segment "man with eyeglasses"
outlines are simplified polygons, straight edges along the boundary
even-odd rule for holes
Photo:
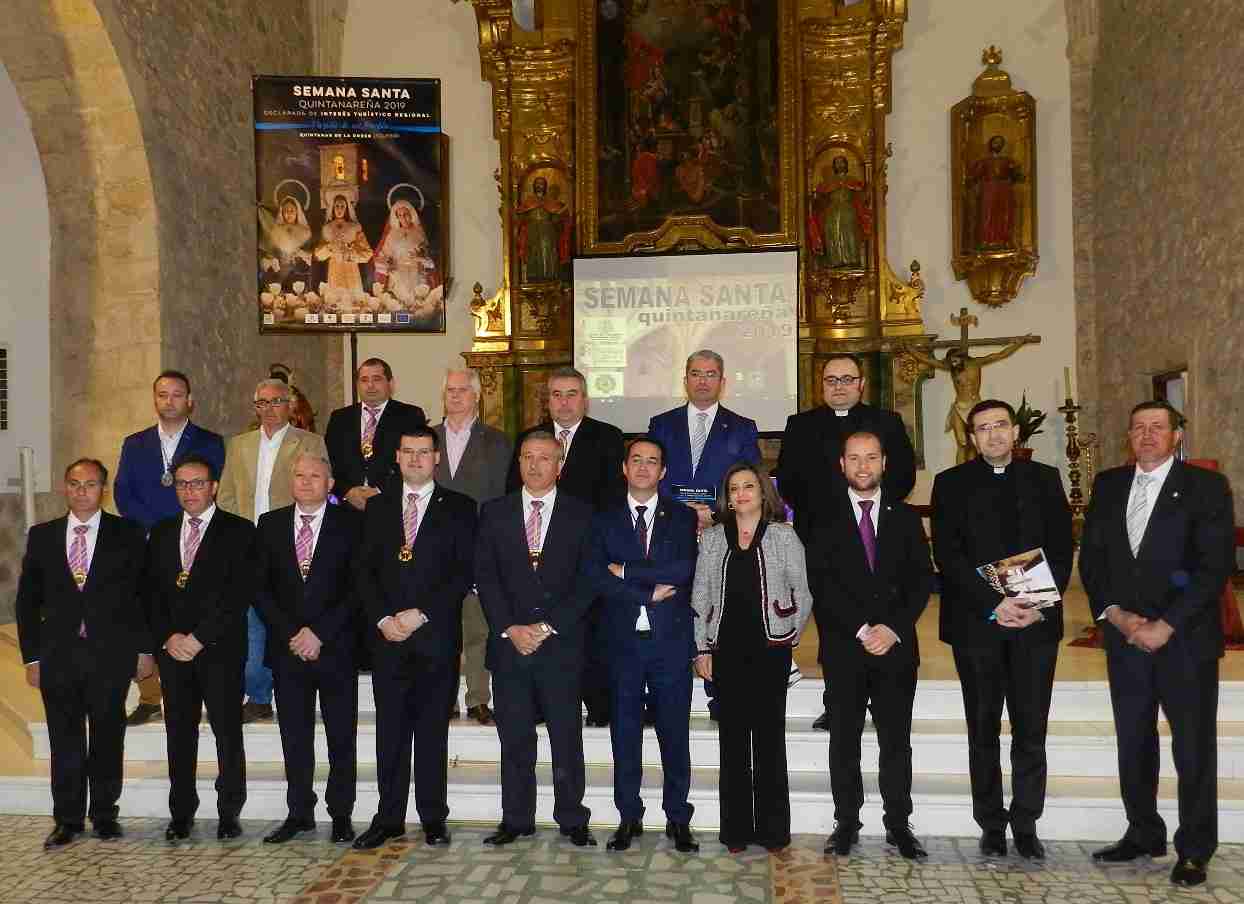
[[[168,750],[170,821],[164,834],[168,842],[189,839],[199,803],[196,781],[200,719],[205,705],[216,744],[218,774],[215,785],[218,814],[217,840],[233,840],[243,833],[238,819],[246,798],[242,718],[242,689],[247,650],[246,607],[254,597],[253,526],[248,520],[221,509],[217,503],[218,482],[213,463],[199,455],[187,455],[174,464],[174,486],[183,514],[156,523],[150,534],[143,582],[148,619],[156,644],[165,697],[165,722]]]
[[[847,482],[840,465],[846,438],[861,431],[879,436],[886,453],[886,466],[882,479],[882,490],[888,500],[898,502],[905,499],[915,485],[915,454],[900,414],[863,402],[867,386],[860,358],[850,353],[834,353],[824,360],[822,374],[822,405],[790,416],[785,427],[776,472],[778,492],[794,512],[794,528],[806,547],[811,541],[816,518],[833,516],[842,497],[847,493]],[[829,688],[824,690],[825,712],[812,723],[816,730],[829,731]],[[817,619],[819,651],[827,650],[832,644]]]
[[[173,486],[172,463],[180,457],[192,453],[203,455],[219,469],[223,468],[225,453],[223,437],[192,423],[189,418],[194,406],[189,377],[180,371],[166,369],[153,382],[153,397],[158,421],[155,425],[126,437],[122,447],[115,486],[115,501],[120,515],[138,522],[147,533],[157,521],[176,515],[181,511]],[[126,721],[129,726],[138,726],[162,717],[160,685],[157,673],[139,682],[139,702]]]
[[[364,518],[364,533],[356,568],[357,590],[371,647],[376,708],[376,748],[379,806],[370,826],[354,842],[355,849],[376,849],[390,839],[404,835],[413,764],[415,803],[428,846],[448,846],[448,712],[457,690],[462,640],[462,600],[472,585],[477,513],[473,499],[438,485],[433,478],[440,459],[438,432],[424,425],[401,435],[395,456],[401,475],[400,491],[383,493],[368,502]]]
[[[241,516],[254,523],[266,512],[292,504],[291,465],[300,453],[328,458],[324,440],[316,434],[299,429],[290,423],[291,389],[285,382],[273,377],[258,382],[252,403],[260,422],[259,428],[230,438],[226,451],[226,465],[220,476],[217,503],[221,509]],[[247,700],[243,708],[243,723],[273,720],[271,703],[273,683],[271,672],[264,664],[266,626],[252,605],[247,611],[248,641],[245,688]]]
[[[1043,859],[1045,853],[1035,827],[1043,811],[1047,776],[1045,743],[1059,641],[1063,634],[1062,604],[1039,610],[1020,597],[1006,597],[977,572],[980,566],[1041,547],[1060,593],[1064,595],[1071,573],[1073,553],[1072,518],[1057,468],[1012,456],[1020,432],[1012,405],[993,399],[978,402],[965,419],[978,457],[937,474],[932,493],[933,551],[943,582],[940,603],[940,639],[951,646],[961,686],[968,731],[970,775],[974,817],[982,831],[980,850],[987,856],[1006,856],[1006,829],[1009,824],[1017,852],[1026,859]],[[1010,721],[1012,796],[1009,810],[1004,806],[1000,750],[1000,727],[1004,704]]]
[[[1183,438],[1183,416],[1166,401],[1148,401],[1135,406],[1130,417],[1128,437],[1135,464],[1102,471],[1095,480],[1081,545],[1080,572],[1094,618],[1102,625],[1118,750],[1118,774],[1129,827],[1120,841],[1092,853],[1096,862],[1115,863],[1166,854],[1166,824],[1156,809],[1159,767],[1157,720],[1159,704],[1169,725],[1178,786],[1178,828],[1173,838],[1177,859],[1169,878],[1174,885],[1187,887],[1203,884],[1218,841],[1217,770],[1217,710],[1220,660],[1225,650],[1218,603],[1235,567],[1235,525],[1230,487],[1223,475],[1179,461],[1176,451]]]
[[[55,826],[44,842],[45,850],[65,846],[83,833],[88,812],[98,838],[109,841],[122,835],[117,819],[123,778],[124,706],[130,680],[151,675],[153,646],[139,589],[143,565],[143,530],[138,524],[103,512],[100,505],[107,482],[107,469],[95,459],[80,459],[65,469],[63,490],[69,508],[66,515],[30,528],[16,599],[18,637],[28,685],[40,691],[45,711],[51,751],[51,786]]]

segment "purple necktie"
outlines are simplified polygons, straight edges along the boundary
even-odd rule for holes
[[[858,525],[861,539],[864,547],[870,571],[875,571],[877,554],[877,541],[873,523],[870,514],[874,500],[861,500],[859,504],[861,511],[861,517]]]
[[[635,527],[637,539],[644,553],[644,557],[648,559],[648,527],[645,518],[647,506],[640,505],[635,507],[637,515]]]
[[[311,515],[301,514],[302,524],[295,541],[296,545],[296,555],[301,573],[304,581],[307,579],[312,555],[313,533],[311,526],[315,516]]]

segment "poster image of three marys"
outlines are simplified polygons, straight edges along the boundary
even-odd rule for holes
[[[364,292],[360,266],[373,258],[373,251],[358,221],[352,205],[344,195],[336,195],[332,201],[329,217],[321,230],[321,242],[316,248],[314,254],[316,260],[327,263],[326,281],[329,288],[345,290],[353,297]]]
[[[814,190],[808,217],[808,240],[815,264],[820,268],[862,270],[866,262],[866,241],[872,235],[872,216],[865,183],[849,178],[849,162],[845,156],[837,156],[832,159],[832,173],[823,166],[820,171],[820,182]]]
[[[400,199],[393,204],[375,255],[375,279],[383,284],[386,290],[408,308],[421,296],[425,296],[441,282],[434,259],[430,256],[428,239],[417,210],[410,201]]]
[[[976,250],[997,250],[1015,247],[1014,235],[1017,222],[1017,203],[1014,185],[1024,180],[1023,172],[1015,160],[1003,153],[1007,143],[1002,135],[993,135],[988,142],[988,155],[980,158],[969,165],[967,175],[967,247]]]
[[[563,266],[569,264],[572,254],[572,217],[567,205],[551,192],[549,182],[545,176],[537,176],[532,180],[530,194],[516,209],[517,229],[517,255],[521,269],[520,279],[524,283],[551,282],[560,278]]]

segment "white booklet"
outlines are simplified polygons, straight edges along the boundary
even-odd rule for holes
[[[1037,548],[978,566],[977,571],[997,592],[1009,598],[1024,597],[1018,604],[1027,608],[1048,608],[1062,601],[1043,548]]]

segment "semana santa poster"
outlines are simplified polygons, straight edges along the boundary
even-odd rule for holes
[[[260,332],[444,332],[448,271],[447,140],[441,130],[439,79],[332,78],[305,76],[258,76],[253,79],[257,220],[256,299]]]

